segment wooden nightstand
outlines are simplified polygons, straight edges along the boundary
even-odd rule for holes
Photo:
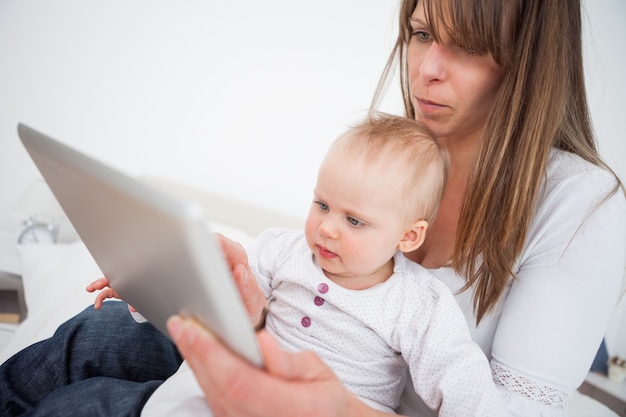
[[[16,293],[14,297],[10,297],[10,301],[3,300],[3,302],[17,303],[17,307],[21,321],[25,318],[27,313],[21,276],[21,267],[15,232],[0,229],[0,292]],[[19,324],[5,321],[0,321],[0,350],[8,343]],[[12,310],[6,306],[0,306],[6,310]]]

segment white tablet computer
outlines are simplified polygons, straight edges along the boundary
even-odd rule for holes
[[[157,328],[167,335],[166,322],[171,315],[178,314],[196,317],[236,352],[257,366],[263,366],[254,332],[218,242],[211,230],[204,212],[200,206],[180,200],[118,171],[23,124],[18,124],[18,133],[22,142],[85,245],[113,288]]]

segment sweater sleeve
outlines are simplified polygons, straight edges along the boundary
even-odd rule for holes
[[[465,319],[449,289],[436,280],[430,288],[430,296],[420,295],[423,300],[418,310],[400,315],[399,325],[402,354],[409,366],[411,378],[416,392],[431,409],[438,410],[438,417],[454,416],[479,417],[508,416],[504,399],[500,391],[493,381],[488,361],[479,346],[471,339]]]
[[[302,233],[280,228],[269,228],[260,233],[246,248],[250,267],[259,285],[263,291],[266,299],[271,298],[272,288],[272,281],[276,271],[291,253],[291,249],[297,240],[301,238]]]

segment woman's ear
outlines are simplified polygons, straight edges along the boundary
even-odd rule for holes
[[[410,229],[405,232],[401,240],[398,245],[399,250],[404,253],[411,252],[418,249],[423,243],[426,235],[426,231],[428,227],[428,222],[425,220],[418,220],[413,222]]]

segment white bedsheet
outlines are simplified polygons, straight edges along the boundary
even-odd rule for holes
[[[4,362],[14,353],[35,342],[51,336],[59,325],[93,303],[94,296],[85,291],[85,287],[92,281],[103,275],[81,241],[70,245],[38,245],[26,246],[20,249],[22,278],[26,303],[28,311],[27,318],[22,322],[9,342],[0,353],[0,362]]]
[[[59,325],[88,306],[93,303],[94,296],[85,291],[86,285],[103,275],[82,243],[78,242],[70,245],[40,245],[23,247],[20,253],[25,296],[28,309],[28,317],[21,323],[13,337],[0,353],[0,363],[5,361],[14,353],[35,342],[51,336]],[[210,412],[189,368],[183,365],[177,373],[157,390],[144,409],[141,416],[148,417],[173,416],[211,416]],[[572,400],[569,409],[571,417],[618,417],[615,413],[592,398],[577,393]],[[251,237],[246,233],[232,226],[216,225],[215,229],[245,244]]]

